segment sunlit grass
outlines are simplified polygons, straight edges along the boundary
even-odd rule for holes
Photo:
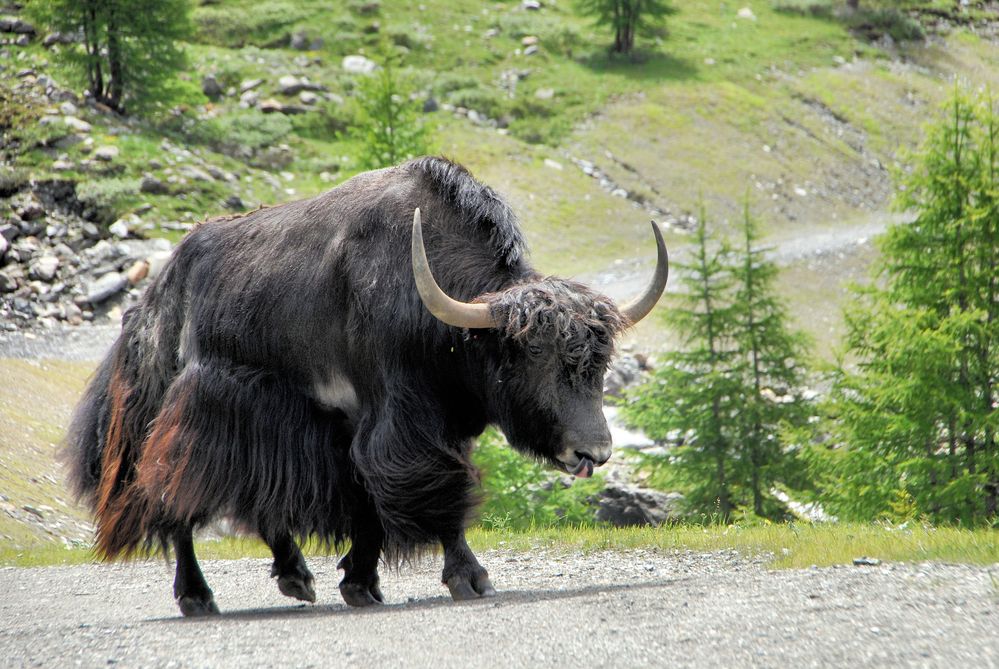
[[[836,524],[809,525],[777,524],[745,526],[688,526],[628,528],[560,527],[521,532],[506,532],[474,528],[467,534],[470,545],[478,552],[499,549],[526,553],[534,550],[590,552],[652,549],[666,552],[735,550],[748,557],[764,557],[772,568],[800,568],[849,564],[857,557],[871,557],[886,562],[917,562],[930,561],[984,565],[999,563],[999,530],[911,526]],[[92,552],[85,548],[65,548],[49,543],[22,549],[0,547],[0,566],[41,566],[79,564],[95,561]],[[200,541],[197,550],[199,558],[207,560],[252,557],[265,558],[271,555],[263,542],[249,538],[232,537],[214,541]],[[310,544],[304,548],[307,555],[329,554],[322,546]]]

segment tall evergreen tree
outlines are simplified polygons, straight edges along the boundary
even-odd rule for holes
[[[786,450],[781,438],[783,424],[798,424],[804,416],[805,405],[800,394],[804,379],[803,357],[806,347],[804,336],[790,329],[785,307],[775,292],[774,281],[778,271],[776,265],[765,257],[765,249],[760,248],[756,223],[750,215],[748,196],[744,208],[742,245],[736,254],[737,288],[735,299],[737,319],[736,330],[738,348],[743,357],[740,397],[741,409],[732,430],[740,446],[749,476],[748,485],[752,498],[753,513],[760,517],[777,515],[776,509],[765,504],[773,485],[779,482],[798,484],[803,467],[793,452]]]
[[[175,73],[185,65],[184,53],[177,44],[190,33],[190,0],[32,0],[29,9],[36,18],[58,31],[83,34],[83,44],[69,46],[60,52],[66,61],[77,67],[85,78],[88,89],[95,99],[122,113],[127,106],[148,104],[165,96]]]
[[[831,480],[841,488],[831,487],[830,500],[839,513],[856,517],[921,513],[942,521],[977,523],[996,518],[999,493],[999,450],[995,441],[999,417],[996,383],[999,375],[999,303],[997,267],[999,252],[999,186],[998,175],[999,115],[991,98],[971,99],[956,92],[945,121],[932,130],[912,174],[904,179],[898,206],[918,214],[912,223],[891,227],[882,244],[882,287],[868,288],[848,317],[848,349],[859,361],[855,370],[839,369],[835,397],[837,435],[846,448],[832,457]],[[882,476],[873,476],[871,465],[877,466]]]
[[[648,460],[647,464],[660,485],[681,488],[690,509],[704,513],[717,513],[724,522],[728,521],[737,503],[738,477],[735,470],[739,465],[737,446],[733,441],[730,427],[737,410],[739,357],[736,348],[737,309],[730,298],[734,280],[728,244],[711,244],[707,232],[703,210],[697,225],[693,260],[689,263],[674,263],[681,277],[682,290],[677,297],[678,305],[667,310],[666,317],[671,326],[684,340],[684,350],[670,352],[662,358],[651,380],[634,391],[623,411],[627,419],[655,439],[665,439],[671,433],[682,435],[683,443],[666,458]]]

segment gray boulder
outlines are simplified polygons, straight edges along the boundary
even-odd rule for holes
[[[684,496],[677,492],[669,493],[639,487],[619,482],[611,482],[599,495],[596,517],[598,521],[607,522],[616,527],[641,526],[646,525],[656,526],[677,522],[681,517],[679,508]]]

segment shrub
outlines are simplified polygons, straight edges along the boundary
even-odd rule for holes
[[[113,178],[82,182],[77,185],[77,199],[85,206],[84,217],[108,225],[124,213],[129,200],[139,193],[140,182],[138,179]]]
[[[480,511],[482,525],[492,529],[528,529],[534,527],[546,527],[558,524],[595,525],[595,508],[590,502],[603,486],[602,478],[577,479],[568,487],[563,481],[564,476],[533,461],[514,451],[497,431],[490,429],[480,439],[472,460],[483,472],[484,501]]]
[[[454,105],[475,110],[491,118],[497,118],[507,111],[508,101],[498,92],[481,88],[468,88],[454,91],[447,96],[447,101]]]
[[[282,114],[265,114],[257,110],[240,110],[222,116],[204,121],[193,121],[189,118],[182,124],[181,132],[191,142],[205,144],[218,151],[237,158],[245,158],[253,156],[259,150],[279,142],[292,132],[292,122]]]

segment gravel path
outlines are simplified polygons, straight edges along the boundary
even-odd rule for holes
[[[453,604],[439,584],[439,559],[383,573],[383,588],[388,604],[373,610],[349,610],[336,595],[337,572],[333,558],[309,560],[317,578],[320,605],[291,605],[268,578],[269,560],[206,561],[204,568],[224,615],[210,619],[181,619],[170,597],[172,573],[160,560],[129,565],[89,565],[60,568],[0,569],[2,667],[280,667],[435,667],[688,667],[882,667],[886,666],[999,667],[999,575],[982,568],[932,564],[775,571],[729,552],[706,554],[639,551],[565,555],[541,551],[525,554],[493,550],[480,555],[501,592],[496,599]]]

